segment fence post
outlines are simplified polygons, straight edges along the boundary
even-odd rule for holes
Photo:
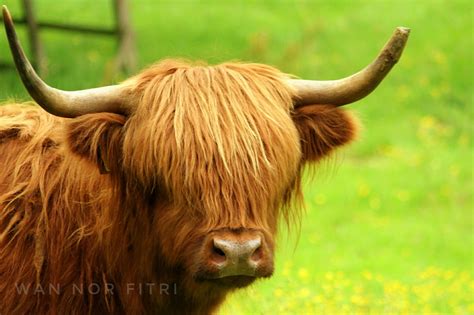
[[[114,5],[116,20],[116,27],[118,38],[118,51],[116,65],[118,71],[122,70],[128,74],[136,69],[136,54],[135,50],[134,35],[130,23],[129,14],[126,0],[115,0]]]
[[[30,51],[32,55],[33,66],[35,67],[39,74],[44,75],[45,73],[45,59],[43,47],[40,40],[39,35],[39,29],[33,7],[32,0],[22,0],[23,4],[24,16],[26,24],[28,30],[28,34],[30,47]]]

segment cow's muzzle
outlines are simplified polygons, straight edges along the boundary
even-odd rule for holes
[[[245,229],[233,230],[229,230],[225,229],[214,232],[209,235],[204,243],[204,247],[201,253],[204,259],[200,269],[201,278],[210,279],[217,279],[243,277],[253,278],[270,276],[273,272],[273,256],[271,250],[265,240],[263,233],[257,230],[249,230]]]

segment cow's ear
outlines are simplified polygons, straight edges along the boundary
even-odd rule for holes
[[[302,152],[304,161],[317,161],[329,155],[335,149],[350,142],[356,138],[359,124],[357,119],[348,112],[336,107],[327,105],[309,105],[294,109],[293,118],[300,135]]]
[[[102,113],[98,114],[90,114],[81,116],[68,122],[68,143],[71,151],[89,160],[97,165],[102,174],[112,172],[118,167],[118,163],[121,159],[122,128],[125,123],[125,118],[121,115],[109,113]]]

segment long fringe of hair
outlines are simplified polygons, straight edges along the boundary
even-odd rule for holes
[[[297,178],[301,156],[298,132],[291,118],[293,92],[284,83],[285,75],[273,68],[258,64],[227,63],[216,66],[192,66],[183,62],[168,60],[157,64],[131,80],[141,96],[136,112],[126,122],[127,132],[124,139],[124,166],[147,187],[164,187],[175,205],[203,215],[209,228],[218,226],[237,227],[252,224],[267,228],[275,223],[268,221],[279,207],[283,206],[294,189]]]

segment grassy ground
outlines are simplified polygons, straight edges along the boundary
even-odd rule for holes
[[[308,180],[305,186],[307,210],[297,245],[295,235],[280,234],[275,276],[233,296],[221,310],[221,314],[363,313],[474,314],[474,259],[472,144],[473,5],[466,1],[246,1],[170,1],[134,0],[132,8],[138,43],[139,60],[141,67],[164,57],[181,57],[204,60],[213,63],[231,59],[265,62],[305,78],[329,79],[344,76],[361,68],[375,55],[397,25],[412,27],[412,35],[402,60],[374,94],[349,107],[358,112],[365,127],[360,140],[319,169],[314,180]],[[42,34],[49,59],[48,82],[65,89],[85,88],[108,83],[116,77],[111,70],[114,41],[49,31]],[[112,25],[110,1],[84,0],[65,1],[37,0],[37,7],[40,19]],[[0,72],[0,99],[27,98],[14,71]],[[0,59],[10,59],[5,40],[0,39]],[[18,13],[18,0],[4,0],[13,13]]]

